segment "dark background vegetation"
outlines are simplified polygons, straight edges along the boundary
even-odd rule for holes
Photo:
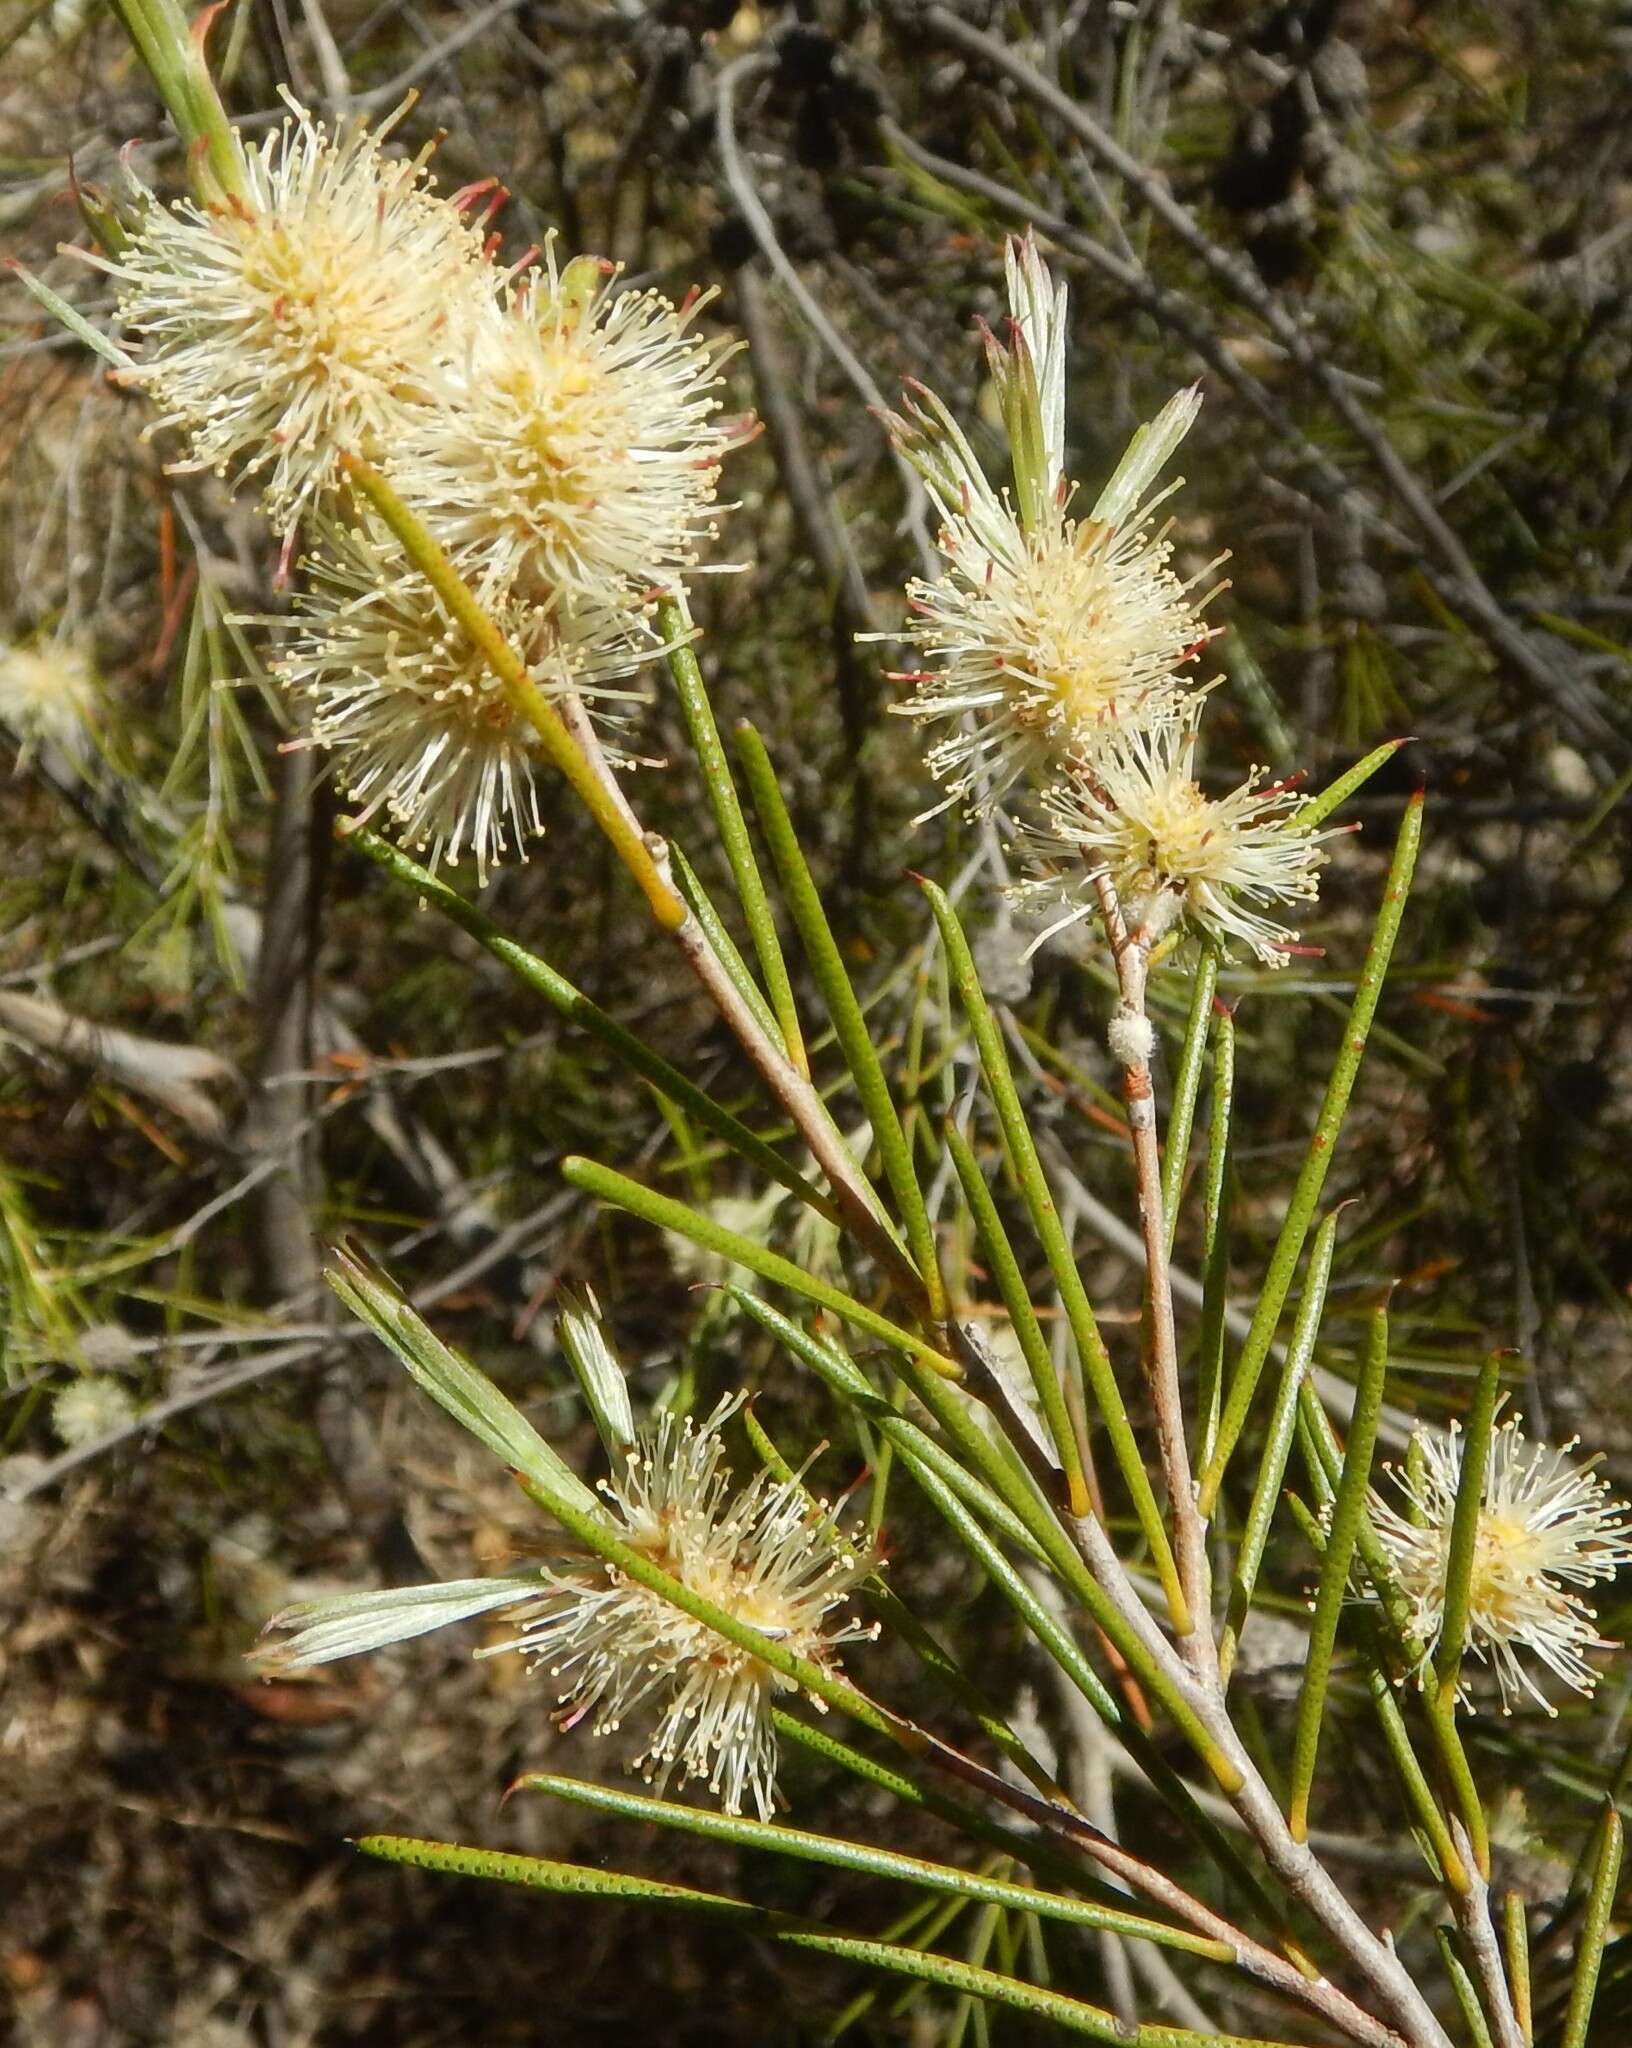
[[[1002,234],[1035,220],[1073,291],[1072,450],[1089,481],[1179,383],[1205,383],[1174,515],[1187,564],[1230,550],[1211,766],[1307,766],[1317,786],[1383,737],[1416,737],[1354,809],[1365,830],[1337,848],[1309,962],[1226,978],[1242,1030],[1237,1288],[1249,1296],[1335,1040],[1404,792],[1429,786],[1428,850],[1333,1191],[1352,1197],[1324,1356],[1341,1370],[1378,1284],[1398,1277],[1396,1400],[1444,1413],[1483,1348],[1508,1344],[1525,1412],[1555,1439],[1580,1430],[1627,1486],[1632,1235],[1628,617],[1632,614],[1632,131],[1625,10],[1550,0],[1492,4],[656,5],[238,0],[212,30],[234,115],[268,116],[280,81],[321,112],[344,90],[376,118],[416,85],[406,142],[440,131],[443,187],[498,174],[512,254],[550,228],[672,292],[717,283],[714,317],[750,339],[731,376],[769,431],[731,465],[719,558],[748,568],[697,582],[716,706],[766,733],[854,968],[930,1115],[951,1098],[958,1056],[906,865],[956,873],[980,848],[945,818],[914,831],[927,788],[867,628],[889,629],[920,550],[872,403],[909,374],[985,418],[973,319],[1000,311]],[[273,606],[271,547],[249,509],[163,471],[141,409],[13,288],[0,303],[0,641],[76,624],[106,678],[99,765],[29,748],[0,786],[0,988],[210,1057],[183,1099],[11,1021],[0,1065],[7,1339],[0,1450],[0,1993],[36,2047],[815,2041],[869,1987],[852,2039],[940,2040],[949,2012],[689,1926],[357,1865],[342,1838],[382,1827],[610,1861],[881,1927],[900,1902],[841,1878],[733,1860],[498,1793],[523,1766],[617,1773],[614,1749],[552,1729],[542,1687],[452,1638],[268,1687],[242,1661],[261,1621],[294,1590],[473,1572],[526,1549],[530,1517],[503,1477],[324,1308],[313,1238],[355,1230],[587,1468],[592,1444],[549,1334],[560,1283],[594,1282],[646,1395],[683,1371],[704,1397],[747,1381],[778,1439],[807,1448],[834,1425],[806,1385],[723,1315],[666,1245],[564,1190],[556,1162],[578,1150],[713,1201],[754,1195],[486,958],[329,837],[329,805],[254,684],[224,616]],[[151,89],[97,2],[0,7],[0,240],[97,318],[106,281],[54,253],[80,229],[66,175],[106,187],[131,136],[161,182],[180,178]],[[562,826],[485,892],[491,914],[756,1116],[752,1086],[561,798]],[[997,992],[1015,1003],[1039,1118],[1093,1195],[1127,1214],[1126,1154],[1105,1088],[1103,972],[1053,953],[1025,968],[993,890],[969,897]],[[1499,1808],[1508,1870],[1555,1904],[1624,1737],[1628,1678],[1615,1667],[1597,1721],[1479,1723],[1487,1781],[1526,1780]],[[892,1567],[1010,1702],[1033,1680],[997,1609],[891,1496]],[[52,1427],[52,1395],[83,1370],[111,1373],[155,1423],[76,1463]],[[800,1820],[902,1842],[891,1816],[803,1761],[785,1779]],[[694,777],[653,767],[639,778],[647,812],[720,875]],[[1133,1271],[1082,1211],[1078,1243],[1113,1319],[1136,1299]],[[1332,1824],[1374,1837],[1390,1807],[1361,1760],[1330,1794]],[[1384,1918],[1409,1918],[1412,1881],[1384,1860],[1347,1873]],[[682,762],[679,721],[659,695],[640,726],[641,752]],[[878,1650],[867,1682],[909,1705],[920,1681]],[[987,1294],[948,1220],[948,1267],[971,1302]],[[1094,1951],[1057,1957],[1060,1981],[1095,1996]],[[1277,1578],[1295,1617],[1309,1559],[1287,1552]],[[1161,1823],[1125,1792],[1122,1825],[1161,1844]],[[838,1488],[859,1464],[841,1437],[821,1469]],[[255,1175],[293,1143],[301,1179]],[[1273,1741],[1274,1670],[1251,1693]],[[789,270],[831,326],[814,333]]]

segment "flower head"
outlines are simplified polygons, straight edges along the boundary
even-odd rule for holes
[[[1315,898],[1324,835],[1298,828],[1300,802],[1278,785],[1261,786],[1262,769],[1221,798],[1206,795],[1191,774],[1196,725],[1191,715],[1145,731],[1123,732],[1106,739],[1075,773],[1044,796],[1045,824],[1024,841],[1034,871],[1019,893],[1034,905],[1056,913],[1052,930],[1085,916],[1095,907],[1095,884],[1106,876],[1113,883],[1130,930],[1158,936],[1181,919],[1226,947],[1234,940],[1246,945],[1267,965],[1282,965],[1296,938],[1260,906]]]
[[[1515,1417],[1494,1431],[1477,1527],[1469,1599],[1469,1648],[1495,1669],[1504,1713],[1525,1692],[1551,1713],[1555,1712],[1518,1656],[1526,1650],[1574,1690],[1590,1693],[1598,1679],[1584,1652],[1614,1647],[1597,1633],[1595,1610],[1573,1589],[1608,1580],[1632,1559],[1632,1508],[1609,1497],[1609,1483],[1568,1458],[1574,1443],[1558,1449],[1527,1441]],[[1405,1514],[1373,1492],[1369,1508],[1396,1578],[1410,1603],[1413,1631],[1432,1650],[1442,1630],[1453,1515],[1463,1467],[1464,1439],[1454,1421],[1445,1435],[1418,1430],[1414,1439],[1422,1457],[1413,1472],[1393,1475],[1408,1504]]]
[[[1137,433],[1088,517],[1070,516],[1073,491],[1064,469],[1065,298],[1029,239],[1010,247],[1007,270],[1011,314],[1006,341],[987,336],[988,356],[1004,417],[1013,471],[1013,495],[995,489],[955,420],[934,393],[912,385],[904,413],[888,421],[897,446],[922,474],[943,521],[939,544],[948,566],[938,578],[910,583],[908,636],[926,664],[901,676],[915,688],[898,712],[927,723],[955,721],[956,729],[930,747],[926,763],[949,795],[977,813],[995,809],[1016,782],[1050,782],[1063,759],[1124,726],[1147,727],[1169,716],[1182,694],[1181,672],[1213,636],[1201,616],[1208,594],[1195,595],[1209,571],[1184,579],[1172,568],[1168,529],[1151,525],[1156,508],[1177,484],[1152,497],[1152,485],[1196,417],[1200,393],[1183,391]]]
[[[549,1601],[520,1630],[516,1644],[561,1682],[568,1724],[593,1714],[596,1733],[613,1732],[630,1712],[652,1699],[661,1709],[640,1761],[662,1782],[678,1767],[683,1779],[703,1778],[733,1814],[750,1798],[762,1819],[773,1811],[776,1753],[771,1711],[774,1696],[794,1689],[792,1680],[604,1562],[575,1574],[552,1573]],[[828,1503],[813,1502],[797,1479],[783,1480],[764,1470],[732,1495],[717,1430],[736,1404],[728,1401],[703,1425],[667,1414],[641,1438],[605,1491],[624,1539],[687,1587],[801,1657],[827,1664],[840,1643],[871,1638],[877,1630],[832,1615],[876,1560],[846,1545]]]
[[[657,291],[617,290],[612,267],[584,257],[558,269],[552,241],[542,267],[507,288],[471,327],[464,353],[442,371],[438,399],[392,453],[392,477],[468,575],[490,575],[538,600],[558,592],[594,603],[645,603],[653,589],[696,560],[699,541],[711,533],[720,460],[742,429],[718,419],[720,366],[729,348],[693,331],[702,296],[678,308]]]
[[[605,1560],[586,1559],[496,1579],[349,1596],[304,1605],[276,1618],[294,1637],[261,1656],[278,1669],[317,1664],[416,1636],[453,1621],[501,1609],[516,1627],[514,1637],[495,1647],[519,1649],[555,1681],[565,1727],[591,1717],[595,1734],[611,1733],[643,1706],[657,1710],[652,1732],[638,1761],[661,1785],[678,1768],[683,1779],[704,1778],[731,1813],[751,1802],[762,1819],[774,1810],[776,1754],[771,1702],[795,1682]],[[718,1431],[739,1403],[728,1400],[703,1424],[666,1413],[616,1458],[614,1477],[603,1484],[610,1532],[687,1588],[778,1645],[826,1667],[844,1642],[873,1638],[877,1631],[833,1614],[877,1560],[845,1542],[830,1504],[810,1498],[797,1476],[783,1480],[764,1470],[733,1493]]]
[[[75,1449],[122,1430],[135,1418],[136,1408],[131,1394],[118,1380],[105,1373],[90,1371],[78,1375],[53,1396],[51,1421],[59,1439],[67,1449]]]
[[[138,186],[139,215],[124,253],[101,263],[120,283],[120,317],[143,341],[139,367],[125,375],[154,396],[162,426],[180,428],[191,446],[185,467],[263,478],[267,508],[280,531],[290,531],[313,498],[333,487],[344,450],[375,459],[398,439],[407,416],[425,399],[433,365],[456,347],[463,316],[491,294],[481,232],[456,205],[428,190],[427,152],[412,160],[390,159],[381,150],[390,126],[371,133],[358,123],[332,135],[291,101],[292,116],[244,155],[243,191],[202,205],[186,199],[167,207]]]
[[[273,667],[311,709],[304,743],[330,752],[338,781],[369,817],[383,808],[409,847],[430,849],[433,867],[472,852],[480,875],[543,830],[533,774],[539,755],[537,734],[441,599],[382,526],[324,524],[297,607],[296,626]],[[613,709],[641,699],[627,680],[661,648],[636,616],[588,607],[546,609],[491,587],[477,591],[485,610],[528,664],[530,676],[547,698],[576,693],[594,709]]]
[[[84,754],[98,722],[98,684],[87,650],[71,641],[61,640],[0,647],[0,719],[26,750],[45,743],[72,757]]]

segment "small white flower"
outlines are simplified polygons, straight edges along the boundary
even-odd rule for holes
[[[0,719],[27,752],[40,745],[51,745],[74,760],[85,756],[98,724],[99,688],[88,651],[71,641],[61,640],[0,647]]]
[[[244,155],[244,192],[202,205],[187,199],[166,207],[138,185],[140,214],[118,259],[94,259],[118,280],[120,318],[141,340],[140,362],[126,377],[151,393],[160,410],[159,426],[181,429],[192,451],[181,467],[263,478],[267,508],[280,532],[290,531],[314,496],[335,486],[342,451],[377,460],[398,441],[407,417],[426,398],[433,365],[456,347],[464,316],[483,304],[492,289],[480,231],[457,206],[427,189],[427,156],[395,161],[381,152],[390,124],[373,134],[357,123],[332,136],[291,100],[294,115]]]
[[[1190,773],[1197,729],[1192,715],[1145,732],[1123,732],[1103,742],[1070,779],[1049,790],[1042,801],[1046,824],[1022,842],[1034,872],[1018,893],[1033,906],[1057,911],[1052,931],[1090,915],[1096,907],[1095,884],[1107,875],[1114,885],[1130,930],[1157,937],[1181,919],[1226,946],[1242,942],[1268,966],[1283,965],[1296,938],[1261,907],[1315,898],[1324,834],[1299,829],[1295,818],[1304,801],[1277,785],[1261,786],[1261,769],[1224,797],[1208,797]]]
[[[64,1448],[75,1449],[122,1430],[136,1418],[136,1405],[130,1393],[119,1381],[99,1371],[82,1373],[56,1393],[52,1402],[52,1424]]]
[[[541,754],[537,734],[430,585],[381,526],[324,524],[297,604],[295,629],[272,667],[289,688],[311,706],[305,743],[328,751],[339,783],[368,819],[383,808],[409,848],[429,848],[433,867],[471,852],[484,883],[490,867],[543,831],[533,774]],[[582,606],[551,611],[483,586],[475,593],[548,699],[573,692],[601,713],[642,701],[627,679],[661,647],[635,616]]]
[[[1595,1610],[1573,1589],[1608,1580],[1632,1559],[1632,1524],[1627,1503],[1611,1499],[1608,1482],[1569,1460],[1574,1442],[1560,1449],[1527,1441],[1515,1417],[1494,1431],[1475,1543],[1469,1605],[1469,1648],[1495,1670],[1504,1713],[1526,1692],[1551,1714],[1554,1710],[1518,1657],[1526,1650],[1568,1686],[1589,1693],[1598,1680],[1584,1653],[1615,1646],[1597,1633]],[[1454,1421],[1446,1434],[1416,1432],[1422,1463],[1415,1478],[1390,1470],[1409,1507],[1403,1514],[1373,1491],[1369,1509],[1396,1578],[1410,1603],[1413,1631],[1432,1652],[1442,1629],[1453,1515],[1463,1467],[1464,1439]]]
[[[771,1702],[794,1683],[607,1563],[593,1558],[496,1579],[333,1598],[290,1609],[274,1623],[297,1633],[259,1657],[272,1670],[314,1665],[384,1646],[475,1615],[503,1609],[518,1631],[513,1639],[478,1654],[518,1648],[554,1679],[566,1728],[592,1716],[593,1733],[608,1734],[642,1706],[656,1708],[656,1724],[638,1762],[662,1785],[676,1768],[684,1779],[703,1778],[733,1814],[750,1801],[762,1819],[774,1810],[776,1754]],[[878,1633],[832,1612],[877,1564],[874,1555],[846,1544],[830,1505],[809,1497],[800,1483],[761,1471],[735,1494],[722,1463],[721,1427],[739,1403],[727,1400],[704,1424],[667,1414],[640,1434],[602,1489],[612,1532],[683,1585],[801,1657],[828,1667],[839,1645]]]
[[[508,286],[469,330],[463,354],[439,376],[437,400],[390,454],[393,480],[469,577],[491,577],[539,602],[561,593],[597,604],[640,603],[696,560],[700,542],[714,532],[714,502],[721,458],[744,429],[718,419],[720,368],[730,346],[698,335],[691,324],[707,295],[678,308],[657,291],[616,290],[613,267],[583,256],[558,270],[552,239],[542,267]]]

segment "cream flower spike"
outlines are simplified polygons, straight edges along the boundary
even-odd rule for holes
[[[1598,1681],[1585,1653],[1616,1646],[1597,1632],[1595,1611],[1576,1589],[1609,1580],[1632,1561],[1632,1507],[1611,1498],[1608,1482],[1569,1460],[1574,1442],[1559,1449],[1528,1441],[1515,1417],[1494,1431],[1477,1529],[1469,1601],[1469,1648],[1495,1670],[1503,1713],[1526,1694],[1551,1714],[1556,1712],[1520,1659],[1525,1652],[1576,1692],[1591,1693]],[[1446,1433],[1416,1431],[1420,1461],[1414,1474],[1391,1473],[1408,1506],[1405,1514],[1373,1491],[1368,1505],[1379,1537],[1410,1607],[1413,1630],[1431,1653],[1442,1631],[1452,1525],[1466,1445],[1454,1421]]]
[[[977,815],[1000,809],[1011,789],[1047,786],[1071,754],[1085,755],[1116,729],[1154,727],[1173,715],[1186,693],[1181,675],[1214,635],[1201,616],[1212,590],[1196,594],[1216,563],[1185,579],[1174,571],[1168,530],[1151,526],[1152,514],[1177,483],[1152,496],[1152,488],[1200,410],[1198,390],[1181,391],[1132,441],[1089,518],[1073,518],[1063,455],[1067,300],[1029,239],[1008,249],[1011,330],[1006,345],[988,336],[988,357],[1004,413],[1014,474],[1014,497],[995,491],[961,429],[941,401],[922,386],[909,385],[904,410],[887,421],[898,448],[918,468],[942,517],[943,575],[909,583],[907,637],[925,665],[896,675],[915,687],[895,712],[927,724],[953,722],[956,729],[927,749],[926,764],[948,795]]]
[[[548,1606],[525,1622],[513,1645],[545,1667],[563,1697],[566,1726],[592,1715],[595,1734],[610,1734],[647,1701],[660,1705],[657,1723],[637,1763],[661,1789],[677,1768],[683,1781],[704,1779],[732,1814],[751,1802],[762,1821],[774,1812],[776,1759],[773,1702],[794,1689],[792,1681],[606,1563],[577,1574],[551,1573]],[[875,1639],[878,1627],[835,1617],[834,1610],[877,1565],[873,1553],[846,1543],[830,1503],[810,1498],[798,1477],[782,1480],[763,1469],[732,1495],[718,1431],[742,1401],[735,1396],[701,1424],[665,1413],[602,1484],[620,1534],[687,1587],[803,1658],[828,1666],[843,1643]]]
[[[303,744],[328,752],[336,779],[366,820],[383,810],[409,849],[428,849],[432,868],[473,855],[479,879],[544,831],[534,777],[541,756],[537,735],[430,585],[381,526],[320,523],[292,625],[272,669],[310,711]],[[645,700],[629,679],[662,648],[636,614],[586,605],[548,610],[483,584],[476,595],[548,699],[576,694],[616,737],[616,714]]]
[[[118,282],[120,319],[140,340],[138,365],[122,377],[150,393],[160,412],[156,427],[180,430],[190,452],[176,467],[262,480],[267,510],[280,533],[289,533],[312,502],[334,488],[343,451],[375,460],[397,443],[409,415],[428,397],[428,375],[440,356],[457,351],[460,325],[491,292],[481,232],[454,203],[428,190],[427,150],[412,159],[390,159],[381,150],[393,121],[372,132],[356,122],[331,135],[286,93],[292,115],[244,156],[243,193],[202,205],[186,199],[167,207],[137,183],[138,217],[118,258],[91,258]]]
[[[721,368],[734,344],[698,335],[692,323],[712,293],[676,306],[657,291],[618,290],[614,266],[584,256],[558,267],[553,237],[538,269],[510,281],[469,331],[465,354],[442,371],[438,404],[421,417],[390,457],[390,477],[471,581],[492,577],[537,602],[561,593],[572,603],[638,605],[697,561],[702,543],[715,535],[715,499],[722,456],[752,431],[751,423],[720,417]]]
[[[71,639],[40,638],[29,644],[0,645],[0,720],[20,743],[21,766],[40,745],[52,747],[79,763],[91,752],[100,721],[100,688],[88,647]]]
[[[514,1638],[477,1654],[518,1648],[553,1680],[566,1728],[592,1717],[592,1733],[610,1735],[642,1707],[656,1706],[658,1718],[636,1764],[662,1785],[677,1768],[683,1779],[704,1779],[732,1814],[751,1804],[762,1820],[774,1812],[777,1753],[771,1706],[793,1682],[611,1565],[591,1559],[490,1579],[340,1596],[293,1607],[270,1625],[295,1632],[256,1657],[270,1671],[310,1667],[404,1641],[457,1621],[501,1610],[516,1627]],[[876,1565],[873,1553],[846,1543],[830,1504],[809,1497],[798,1476],[784,1481],[764,1469],[733,1494],[718,1432],[740,1405],[740,1397],[726,1401],[703,1423],[665,1413],[615,1456],[604,1513],[615,1534],[690,1589],[804,1658],[829,1666],[843,1643],[874,1639],[878,1630],[833,1613]],[[579,1315],[574,1340],[604,1346],[592,1310]]]
[[[1090,915],[1097,909],[1096,885],[1103,876],[1112,881],[1130,931],[1156,939],[1181,921],[1226,949],[1242,943],[1269,967],[1283,965],[1298,936],[1267,914],[1266,906],[1314,899],[1325,834],[1299,830],[1296,819],[1303,802],[1280,785],[1260,786],[1261,769],[1221,798],[1206,796],[1192,775],[1197,713],[1193,705],[1184,717],[1143,732],[1124,732],[1107,739],[1071,776],[1044,794],[1044,824],[1021,839],[1032,873],[1015,894],[1050,921],[1043,938]]]

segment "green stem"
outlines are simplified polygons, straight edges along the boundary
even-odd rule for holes
[[[642,891],[660,928],[677,932],[690,916],[685,904],[656,863],[644,837],[605,786],[520,658],[432,536],[377,470],[356,455],[342,455],[341,467],[351,484],[370,502],[497,678],[512,709],[532,727],[549,758],[568,781]]]
[[[785,805],[765,744],[752,726],[743,721],[736,729],[735,740],[760,823],[811,969],[819,987],[881,1157],[928,1300],[930,1320],[944,1322],[946,1305],[933,1231],[904,1132],[875,1045]]]
[[[1293,1839],[1301,1843],[1307,1839],[1309,1804],[1330,1680],[1331,1664],[1340,1614],[1348,1593],[1349,1576],[1368,1487],[1388,1361],[1388,1327],[1386,1311],[1379,1309],[1372,1315],[1342,1469],[1334,1498],[1295,1730],[1288,1823]]]
[[[1243,1431],[1318,1202],[1363,1056],[1402,919],[1422,833],[1423,797],[1411,798],[1402,821],[1380,911],[1345,1026],[1344,1036],[1233,1379],[1215,1450],[1200,1484],[1198,1505],[1203,1516],[1212,1514],[1230,1457]]]
[[[693,644],[694,630],[683,594],[675,593],[658,600],[658,624],[668,646],[667,665],[703,778],[729,867],[789,1060],[807,1079],[810,1071],[794,998],[772,912]]]

